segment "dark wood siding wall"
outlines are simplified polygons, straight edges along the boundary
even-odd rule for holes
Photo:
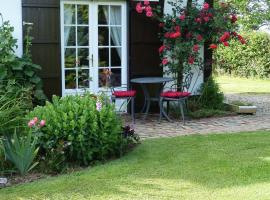
[[[45,93],[50,97],[54,94],[61,95],[61,69],[60,36],[60,0],[22,0],[23,17],[23,21],[28,22],[32,22],[33,24],[32,36],[34,37],[32,49],[33,62],[42,66],[42,70],[40,74],[43,80]]]

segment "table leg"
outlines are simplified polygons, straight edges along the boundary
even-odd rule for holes
[[[144,121],[148,115],[151,103],[150,97],[149,93],[145,84],[141,84],[141,85],[145,98],[144,104],[142,112],[145,110],[145,113],[143,119]]]

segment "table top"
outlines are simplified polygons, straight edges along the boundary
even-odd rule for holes
[[[149,84],[157,83],[161,83],[173,81],[175,79],[168,77],[144,77],[140,78],[135,78],[130,80],[131,83]]]

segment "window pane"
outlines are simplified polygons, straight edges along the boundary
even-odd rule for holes
[[[74,68],[76,65],[76,49],[74,48],[65,48],[65,68]]]
[[[65,73],[65,88],[68,89],[76,89],[76,71],[74,70],[66,70]]]
[[[111,66],[121,66],[121,48],[111,48]]]
[[[89,31],[88,29],[90,28],[86,27],[77,27],[78,33],[77,38],[78,36],[78,46],[88,46],[89,44]]]
[[[64,7],[64,24],[75,24],[75,5],[67,4],[65,4]]]
[[[109,48],[99,48],[99,54],[98,52],[99,56],[99,65],[97,66],[102,67],[108,67],[109,65]]]
[[[116,68],[118,69],[111,69],[111,82],[112,86],[116,87],[121,86],[121,68]]]
[[[104,5],[99,5],[98,10],[98,24],[102,25],[104,24],[108,24],[108,6]]]
[[[82,69],[78,71],[78,82],[79,88],[89,88],[89,83],[90,79],[89,74],[89,70],[83,69]]]
[[[78,57],[79,63],[77,64],[81,67],[88,67],[89,65],[89,49],[85,48],[82,48],[78,49]]]
[[[111,38],[111,46],[121,46],[122,44],[122,38],[121,27],[111,27],[110,40]]]
[[[98,30],[98,45],[101,46],[109,46],[109,32],[108,27],[99,27]]]
[[[89,14],[88,5],[78,5],[77,8],[77,24],[82,24],[87,25],[88,23],[88,18]]]
[[[121,19],[122,21],[121,14],[121,6],[111,6],[110,9],[111,7],[110,18],[110,24],[113,25],[121,25]]]
[[[111,73],[111,71],[107,68],[103,68],[105,69],[99,69],[99,87],[109,87],[110,85],[109,81],[109,77]]]
[[[64,29],[64,38],[65,46],[76,46],[76,42],[75,38],[76,38],[75,30],[76,30],[74,26],[65,26]]]

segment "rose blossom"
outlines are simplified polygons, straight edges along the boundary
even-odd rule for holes
[[[136,6],[136,10],[138,13],[142,13],[144,9],[142,6],[141,2],[139,4],[138,2]]]
[[[202,41],[203,39],[203,37],[199,34],[198,36],[197,34],[197,39],[198,41]]]
[[[147,13],[146,11],[146,16],[148,17],[152,17],[153,15],[152,11],[148,11]]]
[[[199,52],[198,51],[200,48],[198,44],[195,44],[193,47],[193,51],[195,52]]]
[[[35,126],[35,124],[34,120],[30,120],[28,123],[28,127],[31,128],[34,126]]]
[[[178,18],[182,21],[184,21],[186,16],[183,14]]]
[[[167,65],[169,62],[167,58],[163,58],[162,63],[163,65]]]
[[[45,120],[41,120],[40,123],[40,127],[44,127],[46,125],[46,121]]]
[[[229,44],[226,40],[224,43],[223,41],[224,46],[227,46],[225,47],[229,46]]]
[[[203,9],[208,10],[210,7],[211,6],[207,3],[204,3],[203,5]]]
[[[215,44],[210,44],[209,48],[212,49],[216,49],[217,47],[217,45]]]
[[[159,49],[159,53],[162,53],[166,48],[165,44],[164,46],[163,44]]]
[[[209,17],[205,17],[203,18],[205,22],[207,22],[211,19]]]
[[[188,61],[189,64],[194,64],[195,58],[193,56],[189,56]]]
[[[145,8],[146,12],[152,12],[152,7],[148,6]]]
[[[150,4],[149,0],[145,0],[144,2],[144,6],[145,4],[146,6]]]

